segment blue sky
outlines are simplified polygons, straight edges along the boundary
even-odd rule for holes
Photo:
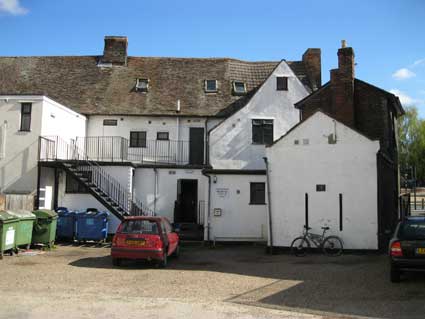
[[[425,0],[374,0],[338,1],[299,0],[295,1],[277,0],[218,0],[212,1],[118,0],[114,1],[84,0],[0,0],[0,56],[62,55],[100,55],[103,49],[103,36],[108,35],[126,35],[129,39],[129,54],[135,56],[216,57],[230,57],[248,60],[299,60],[307,47],[318,47],[322,49],[322,65],[323,83],[329,79],[329,70],[337,65],[336,52],[342,39],[346,39],[349,46],[354,48],[357,62],[356,77],[397,94],[405,105],[417,105],[421,115],[425,119]]]

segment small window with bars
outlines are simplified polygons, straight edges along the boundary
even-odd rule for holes
[[[32,103],[22,103],[21,106],[21,116],[20,131],[30,131],[31,125],[31,119],[32,107]]]
[[[115,119],[104,119],[103,121],[103,125],[106,126],[117,126],[118,121]]]
[[[252,140],[253,144],[260,144],[269,145],[273,143],[273,120],[261,119],[253,119],[252,122]]]
[[[139,147],[145,148],[146,146],[146,131],[134,131],[130,132],[130,147],[135,148]]]
[[[165,140],[163,141],[169,140],[169,132],[157,132],[157,140]]]

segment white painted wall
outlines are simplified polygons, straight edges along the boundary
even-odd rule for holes
[[[212,174],[211,193],[210,232],[210,240],[223,241],[263,241],[267,240],[267,205],[250,205],[250,182],[265,182],[267,178],[263,175],[220,175],[216,175],[216,183],[213,182],[215,178]],[[214,208],[220,208],[222,212],[222,216],[214,216]]]
[[[309,94],[303,85],[286,63],[283,60],[259,89],[246,106],[225,120],[210,132],[210,163],[216,169],[264,169],[264,163],[262,157],[265,157],[265,149],[264,145],[256,145],[252,144],[252,119],[273,119],[274,123],[274,138],[281,136],[294,125],[299,122],[299,111],[295,109],[294,104]],[[288,91],[276,91],[276,76],[284,76],[288,77]]]
[[[0,121],[2,122],[1,137],[4,151],[0,160],[0,192],[17,193],[30,193],[36,191],[37,177],[38,143],[39,135],[56,135],[68,138],[70,134],[80,135],[85,133],[85,117],[78,114],[46,97],[40,96],[0,96]],[[22,102],[32,102],[31,127],[30,132],[20,132],[21,106]],[[51,117],[52,113],[55,117]]]
[[[174,221],[174,205],[177,198],[177,184],[179,179],[196,179],[198,182],[198,203],[203,200],[205,213],[207,209],[207,199],[208,179],[202,174],[200,169],[172,169],[160,168],[156,169],[157,175],[156,191],[155,188],[155,172],[153,168],[136,168],[134,179],[134,195],[141,199],[143,203],[153,210],[159,215],[167,217],[170,221]]]
[[[317,112],[272,146],[267,148],[267,155],[270,165],[270,183],[274,246],[290,246],[293,239],[301,234],[305,223],[305,193],[309,194],[309,225],[314,233],[321,233],[321,227],[326,225],[331,228],[327,235],[334,234],[340,236],[344,243],[344,248],[351,249],[378,249],[377,198],[377,170],[376,155],[379,149],[379,142],[370,140],[326,115],[321,112]],[[339,231],[339,193],[343,193],[343,231]],[[328,135],[337,133],[337,144],[328,144]],[[326,192],[316,192],[316,184],[326,184]],[[298,145],[293,144],[295,140],[299,141]]]

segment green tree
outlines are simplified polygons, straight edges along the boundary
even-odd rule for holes
[[[405,115],[398,119],[399,153],[399,161],[401,169],[409,167],[415,166],[417,179],[420,181],[425,181],[425,121],[418,117],[418,111],[416,107],[407,107],[405,110]]]

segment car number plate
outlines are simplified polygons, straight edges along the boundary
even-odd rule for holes
[[[145,246],[145,240],[129,239],[127,239],[126,241],[126,245],[127,244],[131,246]]]
[[[416,250],[416,254],[421,255],[425,255],[425,248],[417,248]]]

